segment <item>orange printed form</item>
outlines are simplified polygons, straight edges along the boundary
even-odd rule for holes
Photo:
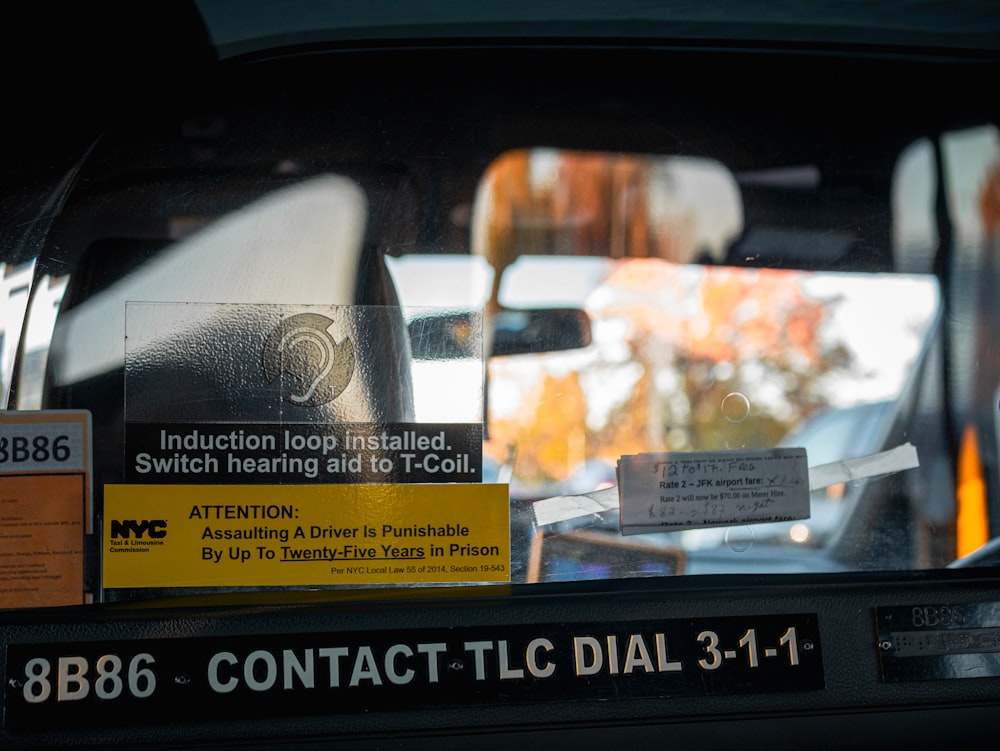
[[[374,584],[510,582],[509,500],[506,484],[451,484],[289,485],[107,485],[104,498],[103,586],[109,588],[288,586],[322,586]]]
[[[91,480],[91,419],[88,411],[44,411],[0,412],[0,608],[22,608],[82,604],[90,598],[85,592],[85,535],[92,533]]]

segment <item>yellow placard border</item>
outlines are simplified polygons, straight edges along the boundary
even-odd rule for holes
[[[501,583],[510,582],[509,494],[506,484],[301,485],[105,485],[102,555],[104,588],[239,587],[333,587],[345,585]]]

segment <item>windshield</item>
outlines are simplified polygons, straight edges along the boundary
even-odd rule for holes
[[[702,160],[568,153],[548,149],[504,155],[487,170],[473,217],[475,253],[467,262],[501,277],[483,274],[478,295],[488,310],[578,308],[586,314],[591,337],[588,345],[570,350],[490,357],[487,379],[489,436],[483,451],[509,479],[513,540],[529,543],[590,529],[588,560],[570,564],[558,557],[531,571],[528,554],[514,571],[546,579],[631,576],[665,570],[652,563],[671,551],[684,554],[683,573],[853,569],[877,566],[878,552],[865,545],[840,559],[832,540],[860,502],[869,479],[845,471],[842,478],[811,487],[808,515],[794,521],[762,523],[751,516],[723,524],[695,509],[683,529],[649,527],[630,541],[629,556],[622,555],[619,507],[594,515],[587,494],[617,486],[622,456],[674,451],[674,456],[728,456],[777,447],[803,447],[810,468],[896,450],[914,439],[897,426],[939,331],[941,308],[937,281],[933,276],[740,268],[723,262],[754,247],[791,254],[848,253],[852,238],[777,231],[746,232],[737,180],[718,163]],[[422,264],[437,270],[441,257],[408,255],[391,265],[404,303]],[[469,288],[442,274],[426,274],[413,301],[433,297],[444,302]],[[704,508],[721,504],[714,483],[706,482],[699,493],[671,494],[669,503],[696,499]],[[582,496],[577,509],[550,515],[553,497]],[[925,442],[923,450],[942,448]]]

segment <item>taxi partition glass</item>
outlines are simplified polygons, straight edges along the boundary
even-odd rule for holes
[[[473,52],[461,73],[450,58],[428,53],[416,69],[374,89],[368,76],[339,76],[336,97],[316,93],[316,71],[342,72],[339,54],[233,64],[188,97],[112,122],[59,186],[22,248],[34,263],[17,359],[5,377],[11,411],[90,415],[94,515],[85,566],[88,590],[98,597],[130,599],[208,590],[517,583],[720,573],[782,573],[941,568],[986,543],[996,481],[995,358],[988,353],[989,247],[996,244],[997,129],[984,117],[936,137],[915,107],[864,127],[817,92],[793,129],[775,113],[782,93],[742,93],[738,75],[727,84],[726,108],[744,108],[746,119],[726,118],[717,93],[680,80],[660,97],[646,96],[656,62],[699,62],[697,53],[620,53],[636,77],[610,87],[572,78],[578,55],[547,57],[519,50],[553,96],[530,102]],[[429,77],[476,79],[460,102],[437,87],[418,96],[415,81]],[[302,562],[303,575],[267,574],[268,553]],[[181,545],[155,565],[141,566],[165,541]],[[225,564],[242,573],[193,575]],[[892,81],[893,68],[875,66],[870,74]]]

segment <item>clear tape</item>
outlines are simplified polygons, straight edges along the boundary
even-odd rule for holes
[[[810,491],[838,483],[894,473],[918,467],[919,463],[916,448],[909,442],[892,449],[868,456],[838,461],[816,466],[809,470]],[[577,495],[563,495],[537,501],[533,504],[536,526],[542,527],[619,509],[619,498],[617,486]]]

